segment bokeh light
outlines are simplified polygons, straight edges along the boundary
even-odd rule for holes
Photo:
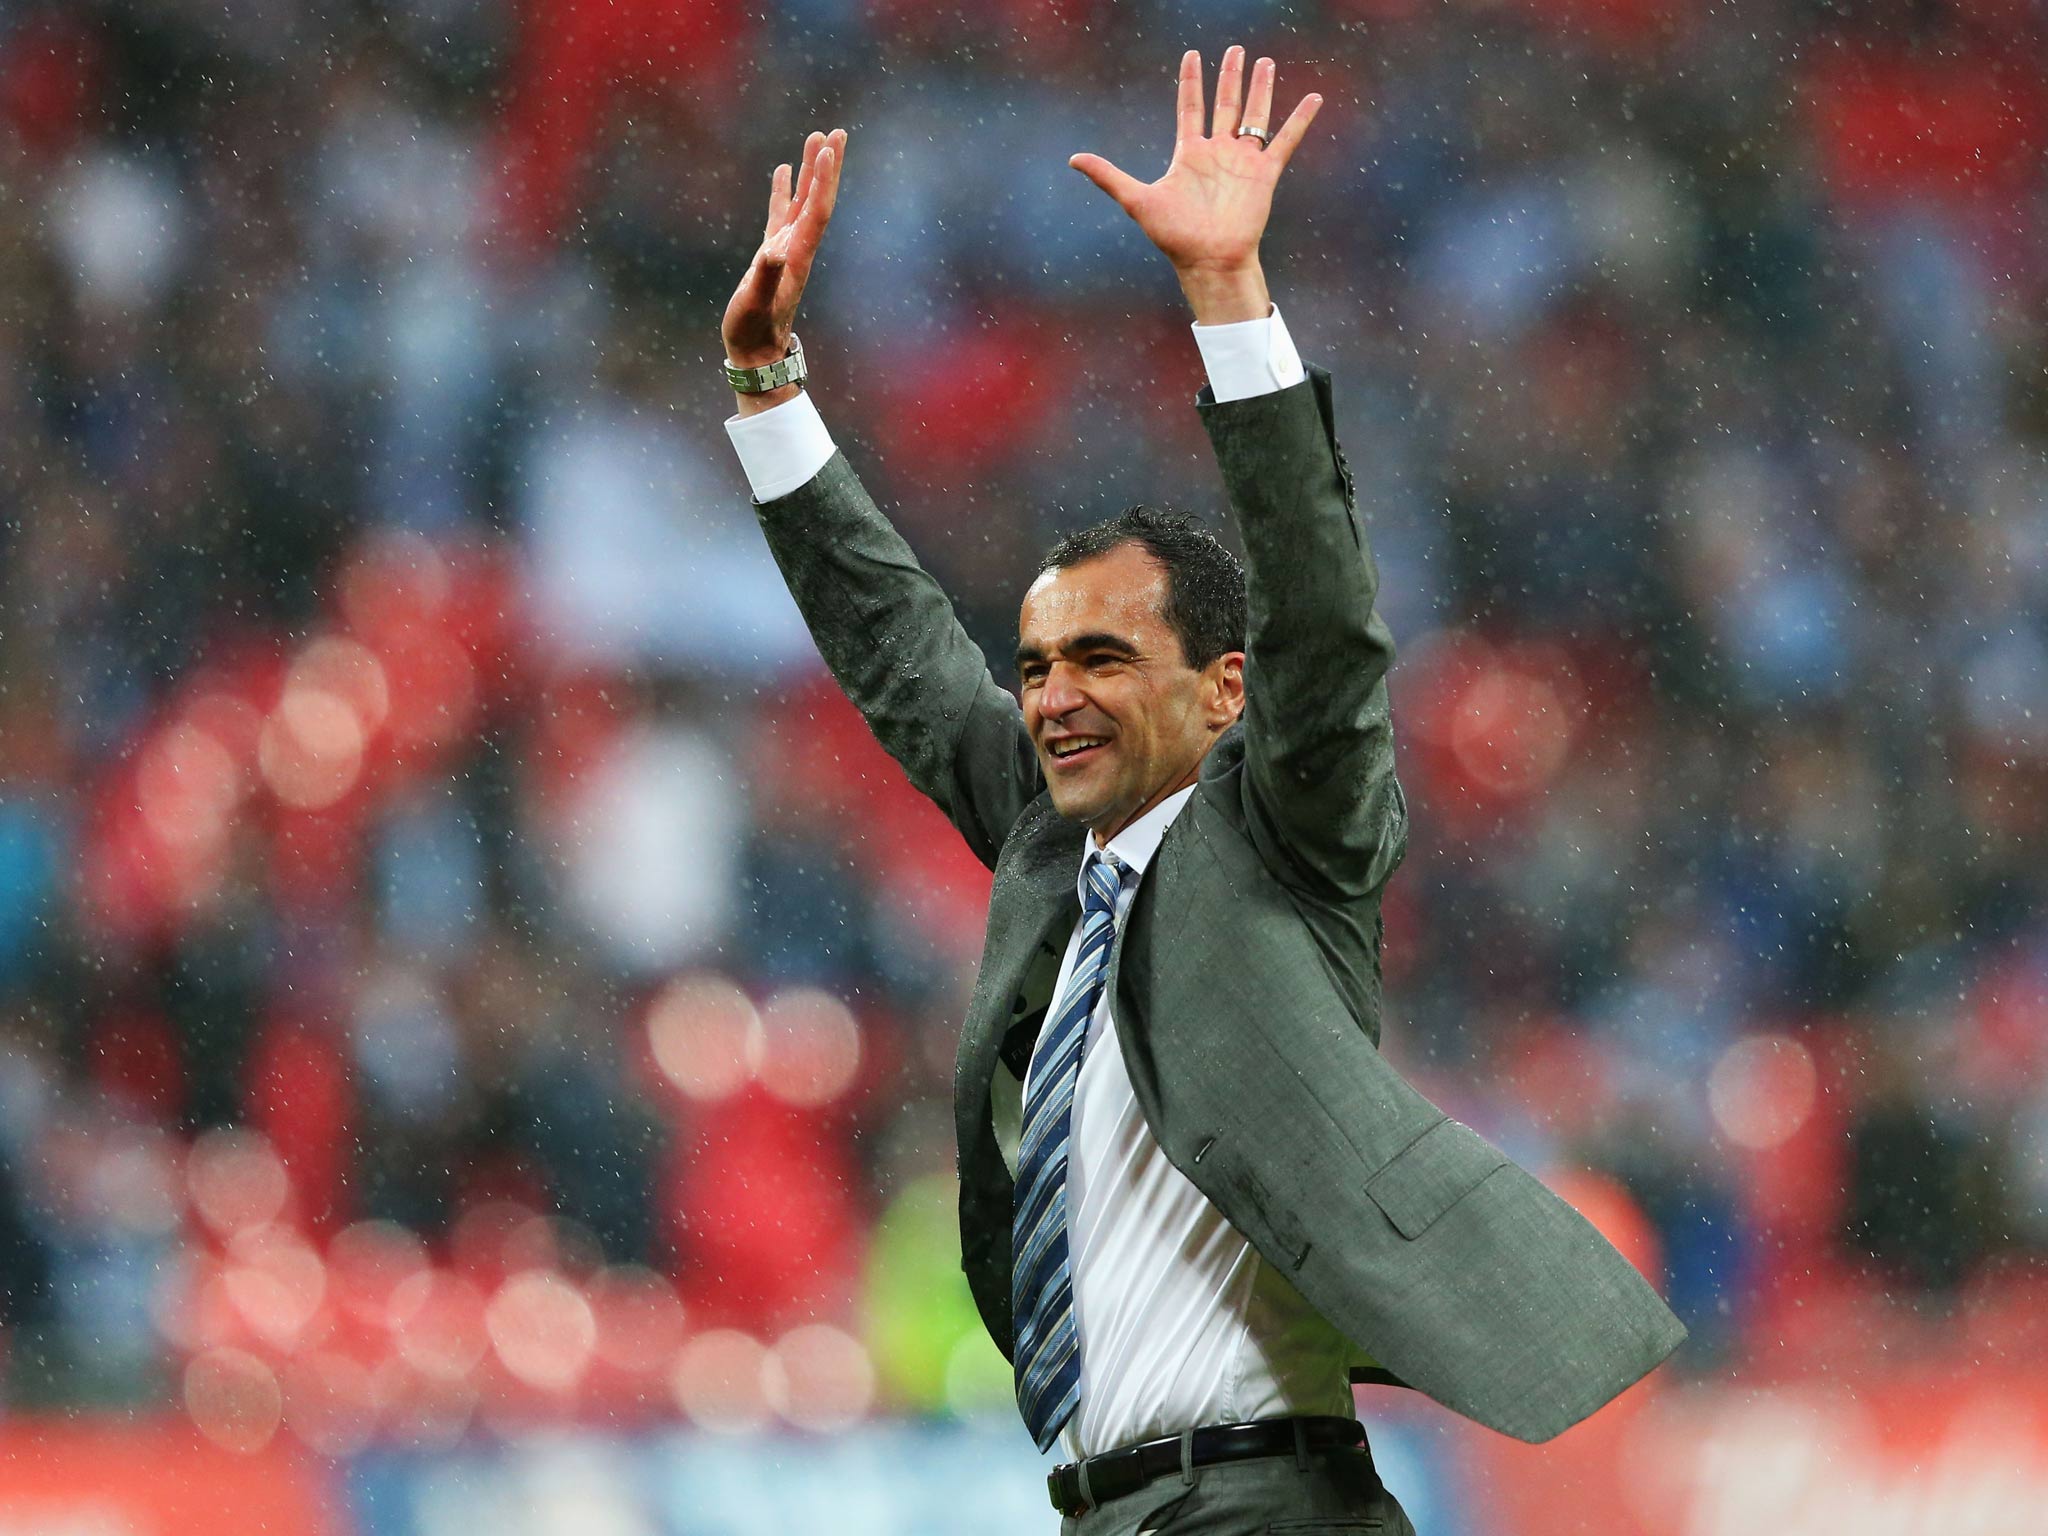
[[[492,1298],[485,1311],[485,1327],[498,1358],[512,1375],[532,1387],[562,1393],[574,1387],[590,1365],[597,1338],[597,1326],[589,1303],[576,1287],[559,1275],[544,1270],[529,1270],[509,1278]]]
[[[874,1402],[876,1380],[872,1361],[861,1342],[845,1331],[822,1323],[800,1327],[784,1335],[772,1348],[773,1367],[763,1372],[764,1388],[769,1407],[798,1428],[824,1433],[842,1432],[867,1416]]]
[[[362,723],[345,698],[321,688],[293,687],[286,692],[264,724],[258,743],[258,764],[265,782],[280,802],[299,810],[321,810],[339,801],[355,786],[362,768],[367,742]]]
[[[775,1097],[796,1107],[818,1107],[832,1102],[850,1090],[862,1061],[860,1028],[847,1004],[819,988],[801,987],[778,991],[761,1009],[758,1029],[748,1036],[748,1058],[762,1086]]]
[[[183,1374],[183,1400],[193,1424],[211,1441],[230,1450],[250,1454],[263,1449],[274,1438],[282,1418],[282,1393],[274,1370],[258,1356],[237,1348],[214,1348],[190,1360]]]
[[[762,1049],[762,1019],[751,1001],[735,983],[714,973],[680,977],[663,988],[648,1009],[646,1025],[651,1053],[663,1076],[687,1097],[706,1101],[729,1097],[749,1080]]]
[[[484,1322],[485,1298],[475,1285],[460,1275],[428,1268],[398,1283],[391,1291],[388,1319],[403,1360],[422,1376],[444,1381],[466,1379],[482,1360],[490,1343]]]
[[[204,1133],[193,1145],[186,1164],[187,1187],[192,1204],[208,1228],[224,1239],[244,1230],[268,1225],[284,1212],[291,1194],[288,1173],[267,1140],[258,1134],[244,1130],[218,1129]]]
[[[606,1269],[593,1278],[586,1293],[597,1326],[596,1349],[599,1357],[612,1368],[635,1375],[670,1370],[685,1329],[685,1312],[671,1281],[641,1265]]]
[[[169,848],[208,849],[222,839],[245,786],[242,771],[228,750],[213,735],[190,723],[175,723],[149,740],[135,766],[138,803],[146,827],[158,842]]]
[[[735,1329],[709,1330],[688,1340],[677,1356],[671,1377],[675,1402],[692,1421],[709,1430],[725,1433],[746,1433],[762,1427],[771,1416],[769,1373],[781,1374],[767,1348],[755,1337]]]
[[[1531,793],[1552,781],[1562,766],[1576,730],[1576,720],[1554,675],[1530,671],[1506,659],[1478,675],[1456,702],[1449,737],[1454,756],[1470,778],[1495,793],[1518,797]]]
[[[346,703],[366,735],[372,735],[384,724],[390,708],[390,690],[383,665],[369,648],[346,636],[328,634],[311,639],[294,660],[287,675],[285,695],[298,691],[323,693]]]
[[[247,1327],[266,1344],[279,1351],[289,1351],[322,1337],[331,1323],[321,1313],[327,1290],[327,1270],[319,1254],[295,1233],[273,1226],[242,1229],[232,1238],[222,1279],[228,1298]]]
[[[425,1244],[417,1234],[391,1221],[374,1220],[354,1223],[337,1234],[327,1247],[327,1264],[339,1307],[354,1320],[381,1328],[390,1324],[394,1294],[400,1285],[425,1271],[428,1261]]]
[[[1817,1098],[1818,1075],[1812,1054],[1802,1042],[1782,1035],[1755,1034],[1733,1041],[1715,1063],[1708,1078],[1707,1097],[1715,1122],[1732,1143],[1751,1151],[1769,1150],[1789,1140],[1808,1119]]]

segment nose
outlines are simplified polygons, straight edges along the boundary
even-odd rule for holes
[[[1084,696],[1077,685],[1077,670],[1066,662],[1055,660],[1049,666],[1040,690],[1039,704],[1040,712],[1048,718],[1059,719],[1071,713],[1085,702]]]

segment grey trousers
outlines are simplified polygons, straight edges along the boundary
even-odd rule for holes
[[[1411,1521],[1377,1475],[1368,1447],[1358,1447],[1318,1453],[1253,1458],[1192,1469],[1193,1485],[1172,1474],[1078,1516],[1063,1518],[1061,1536],[1276,1536],[1416,1536]]]

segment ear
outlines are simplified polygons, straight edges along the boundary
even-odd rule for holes
[[[1232,650],[1217,658],[1203,669],[1204,682],[1203,697],[1206,722],[1212,732],[1221,732],[1237,722],[1243,711],[1245,700],[1244,675],[1245,652]]]

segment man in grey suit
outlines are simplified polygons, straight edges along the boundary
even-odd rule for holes
[[[741,402],[730,424],[769,544],[828,664],[883,744],[995,873],[984,956],[959,1047],[956,1086],[963,1263],[987,1329],[1014,1364],[1019,1409],[1038,1446],[1065,1452],[1048,1485],[1070,1532],[1413,1529],[1376,1474],[1348,1390],[1358,1380],[1409,1386],[1490,1427],[1531,1441],[1551,1437],[1615,1396],[1675,1349],[1685,1331],[1633,1269],[1570,1207],[1411,1087],[1379,1054],[1381,897],[1407,843],[1385,682],[1393,644],[1374,607],[1377,577],[1333,427],[1329,376],[1303,367],[1268,293],[1257,254],[1276,181],[1321,105],[1311,94],[1273,131],[1274,63],[1228,51],[1208,115],[1199,57],[1181,61],[1175,154],[1163,178],[1145,185],[1092,154],[1070,163],[1116,200],[1176,268],[1210,379],[1198,402],[1244,542],[1243,566],[1187,520],[1139,508],[1067,539],[1051,553],[1020,606],[1017,699],[996,684],[939,590],[861,488],[802,388],[794,312],[837,196],[846,134],[811,135],[799,170],[777,168],[764,240],[723,317],[728,376]]]

